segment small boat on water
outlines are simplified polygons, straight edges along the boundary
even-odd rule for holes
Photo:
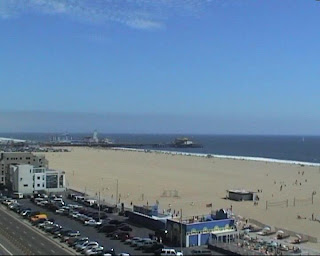
[[[184,138],[176,138],[171,145],[172,147],[181,148],[199,148],[204,147],[200,144],[194,143],[193,141],[186,137],[182,137]]]

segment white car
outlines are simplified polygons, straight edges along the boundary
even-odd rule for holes
[[[183,256],[183,253],[181,252],[176,252],[175,249],[162,249],[160,255],[163,256],[174,255],[179,256]]]
[[[140,241],[142,239],[139,237],[132,237],[134,238],[125,240],[125,244],[127,244],[131,245],[136,242]]]
[[[99,253],[103,252],[104,247],[102,246],[96,246],[98,247],[94,247],[90,249],[86,250],[85,251],[85,255],[95,255]]]
[[[99,221],[98,222],[93,219],[91,219],[89,220],[84,222],[85,225],[94,226],[101,225],[102,223],[103,222]]]
[[[88,242],[88,244],[83,248],[81,248],[81,252],[82,250],[85,254],[85,251],[89,250],[95,247],[98,247],[99,245],[99,243],[94,241],[90,241],[92,242]]]

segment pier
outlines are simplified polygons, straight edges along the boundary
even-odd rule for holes
[[[49,147],[80,147],[91,147],[112,148],[202,148],[203,146],[199,144],[195,144],[185,147],[187,146],[178,146],[172,143],[150,143],[152,144],[144,143],[102,143],[96,142],[98,143],[84,142],[45,142],[40,144],[42,145],[40,146]]]

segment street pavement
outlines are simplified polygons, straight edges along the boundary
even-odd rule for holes
[[[4,231],[0,229],[0,255],[25,255],[25,253],[21,250],[15,244],[5,237],[5,233]]]
[[[17,214],[8,210],[2,204],[0,207],[0,225],[1,235],[6,239],[0,241],[4,243],[3,245],[4,249],[0,246],[5,255],[10,255],[11,252],[14,255],[72,255],[71,251],[65,249],[60,245],[52,241],[35,230],[27,224],[20,220],[19,219]]]

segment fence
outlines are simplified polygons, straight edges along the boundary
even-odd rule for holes
[[[287,200],[279,201],[266,201],[266,210],[271,207],[288,207],[289,203],[289,202],[288,198]]]
[[[304,206],[313,204],[313,197],[308,198],[300,199],[294,197],[293,201],[293,205],[295,208],[296,204],[298,206]]]

